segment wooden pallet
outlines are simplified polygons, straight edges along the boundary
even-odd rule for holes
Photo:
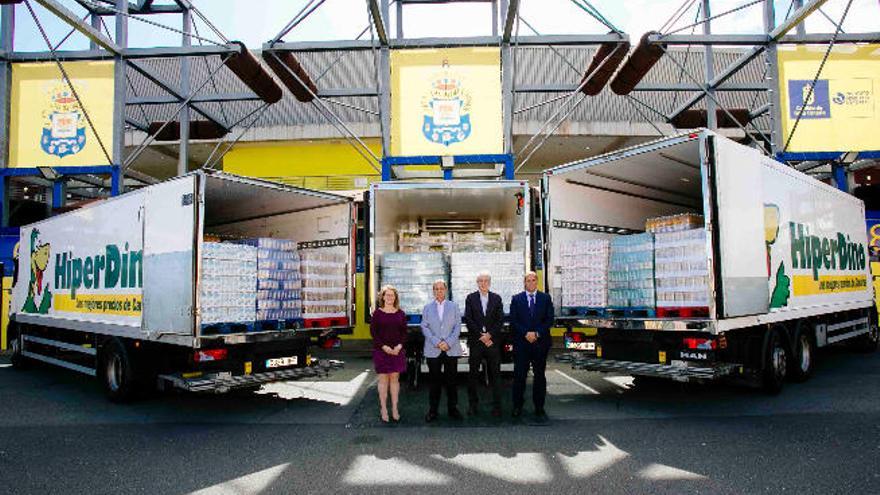
[[[212,335],[231,334],[252,332],[255,331],[255,323],[249,322],[226,322],[222,323],[204,324],[203,323],[201,331],[202,335]]]
[[[656,317],[656,312],[654,307],[614,307],[612,308],[607,308],[606,311],[607,316],[611,318],[652,318]]]
[[[560,310],[563,316],[572,317],[601,318],[607,317],[607,308],[601,307],[564,307]]]
[[[294,330],[304,327],[303,319],[282,319],[280,320],[261,320],[256,322],[255,327],[255,331],[289,330]]]
[[[709,307],[657,307],[657,316],[661,318],[705,318],[709,316]]]
[[[330,317],[328,318],[307,318],[303,320],[303,328],[309,329],[312,328],[324,328],[346,326],[350,325],[347,317]]]

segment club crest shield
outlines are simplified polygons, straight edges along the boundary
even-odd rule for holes
[[[472,126],[470,117],[471,105],[471,94],[463,87],[461,78],[450,68],[448,61],[444,60],[441,70],[432,78],[430,91],[422,98],[423,117],[422,132],[425,138],[432,142],[446,146],[466,140],[472,132]]]
[[[65,84],[61,83],[51,88],[48,92],[48,105],[43,114],[44,121],[40,141],[40,145],[45,153],[61,157],[77,154],[83,149],[86,143],[86,120],[82,110],[72,90]]]

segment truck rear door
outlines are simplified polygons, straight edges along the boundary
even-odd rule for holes
[[[143,330],[149,334],[164,332],[175,334],[192,334],[193,327],[194,289],[194,253],[198,209],[197,174],[181,177],[152,186],[145,190],[144,209],[144,255],[144,291]]]
[[[762,164],[760,152],[724,138],[709,134],[704,141],[703,155],[706,159],[704,166],[708,166],[711,186],[715,193],[704,196],[709,203],[705,208],[712,213],[712,235],[716,253],[714,257],[715,273],[716,308],[717,317],[725,318],[766,313],[769,308],[769,279],[767,274],[763,195]]]

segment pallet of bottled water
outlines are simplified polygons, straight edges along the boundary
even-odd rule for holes
[[[657,307],[708,307],[709,282],[708,250],[705,229],[700,228],[688,230],[655,234],[655,268]]]
[[[650,233],[629,235],[618,235],[611,240],[610,259],[608,274],[608,306],[618,308],[634,307],[643,308],[653,308],[655,304],[654,261],[654,235]]]
[[[253,324],[256,316],[257,272],[257,249],[252,246],[229,243],[206,242],[202,243],[202,269],[200,289],[200,317],[202,325],[234,324]]]

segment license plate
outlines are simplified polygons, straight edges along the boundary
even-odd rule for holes
[[[272,368],[276,368],[297,365],[298,361],[297,356],[288,357],[276,358],[267,359],[265,366],[267,369]]]
[[[595,351],[595,342],[569,342],[571,341],[565,343],[565,347],[568,349],[574,350],[591,351]]]
[[[467,344],[467,340],[462,339],[460,340],[460,344],[462,351],[462,357],[468,357],[469,355],[469,349]]]

